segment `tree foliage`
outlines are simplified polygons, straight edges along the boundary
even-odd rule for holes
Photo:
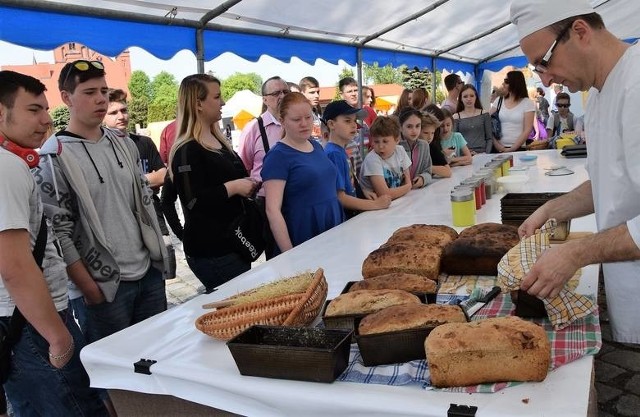
[[[50,111],[50,113],[53,123],[53,127],[56,132],[62,130],[66,128],[69,122],[70,114],[68,107],[65,104],[60,106],[56,107]]]
[[[154,100],[148,105],[148,116],[147,118],[148,122],[152,122],[170,120],[174,119],[176,116],[177,100],[178,89],[177,85],[162,84],[158,86],[156,92]]]
[[[162,71],[156,75],[150,83],[152,91],[151,99],[148,103],[146,120],[150,123],[153,122],[171,120],[176,117],[177,97],[179,88],[174,76],[166,71]],[[141,102],[140,109],[144,106]]]
[[[128,102],[129,122],[128,130],[132,132],[136,132],[136,123],[142,128],[147,127],[148,109],[148,101],[144,98],[140,98],[134,97]]]
[[[178,88],[178,84],[175,79],[174,75],[166,71],[162,71],[156,75],[151,82],[151,90],[150,103],[153,103],[156,99],[169,90],[165,88],[165,85],[169,87],[177,93]]]
[[[152,94],[152,90],[150,80],[147,74],[143,71],[140,70],[136,70],[132,72],[130,80],[128,84],[128,88],[131,96],[130,99],[145,99],[148,103],[151,98]]]
[[[408,68],[406,67],[402,69],[402,74],[403,78],[402,83],[403,87],[409,89],[413,89],[421,87],[425,88],[429,94],[432,102],[437,103],[441,103],[446,98],[446,93],[437,87],[441,85],[441,72],[436,70],[435,77],[436,93],[434,99],[433,88],[433,73],[428,69],[419,69],[418,67]]]
[[[373,64],[363,64],[363,77],[364,79],[363,84],[402,84],[404,80],[403,71],[407,66],[403,66],[395,68],[390,64],[380,67],[378,63],[374,62]]]
[[[237,92],[243,90],[249,90],[261,96],[261,88],[263,81],[261,77],[256,73],[242,73],[236,72],[225,79],[222,83],[222,96],[225,101],[229,100]]]

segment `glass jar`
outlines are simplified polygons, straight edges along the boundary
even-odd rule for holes
[[[475,210],[474,193],[471,188],[459,187],[461,188],[455,189],[451,192],[451,204],[453,225],[458,227],[471,226],[475,224]]]
[[[465,186],[465,185],[470,187],[474,190],[475,206],[476,210],[478,210],[482,207],[483,203],[483,187],[478,179],[474,178],[467,178],[461,182],[461,185]],[[486,197],[484,201],[486,202]]]

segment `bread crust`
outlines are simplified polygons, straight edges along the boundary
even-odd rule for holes
[[[363,277],[368,278],[393,273],[408,273],[420,275],[429,279],[436,281],[438,277],[440,269],[440,261],[442,250],[440,247],[435,247],[429,244],[421,243],[411,244],[404,242],[385,245],[371,252],[363,262],[362,271]]]
[[[368,315],[361,320],[358,330],[360,335],[376,334],[404,330],[422,328],[432,328],[446,323],[457,322],[461,323],[466,322],[466,318],[461,308],[455,305],[421,304],[407,304],[389,307],[374,313]]]
[[[546,377],[551,360],[551,347],[546,333],[542,327],[517,317],[510,316],[489,319],[468,323],[451,323],[436,327],[425,340],[425,349],[432,385],[438,387],[455,387],[507,381],[543,381]]]
[[[423,243],[436,246],[443,247],[448,243],[454,240],[458,237],[457,231],[449,226],[443,225],[413,224],[413,225],[404,227],[397,229],[387,241],[386,244],[399,243],[397,242],[418,243]]]
[[[372,313],[391,306],[410,303],[419,304],[421,303],[420,299],[415,295],[405,291],[399,290],[361,290],[346,293],[334,298],[328,305],[325,311],[325,316],[359,315]]]
[[[453,275],[497,275],[497,265],[504,255],[520,241],[516,226],[493,223],[483,223],[468,228],[461,232],[458,239],[447,244],[442,253],[441,266],[441,271]]]
[[[437,282],[433,280],[417,274],[399,273],[393,273],[373,277],[369,277],[363,280],[354,282],[348,291],[379,289],[398,289],[410,292],[432,294],[436,293],[437,289]]]

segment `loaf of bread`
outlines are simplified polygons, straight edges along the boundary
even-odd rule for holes
[[[462,309],[458,306],[454,305],[424,304],[405,304],[386,308],[375,313],[369,314],[361,320],[358,330],[360,335],[383,333],[402,330],[422,328],[432,328],[442,324],[455,322],[462,323],[467,321]]]
[[[520,241],[516,226],[493,223],[483,223],[468,228],[461,232],[458,238],[450,243],[444,248],[441,261],[441,271],[453,275],[497,275],[497,266],[501,258],[514,246]]]
[[[457,231],[449,226],[443,225],[414,224],[410,226],[400,228],[396,230],[385,244],[391,244],[401,242],[412,243],[410,244],[421,243],[434,246],[443,247],[448,243],[454,240],[458,237]]]
[[[325,312],[325,316],[359,315],[372,313],[391,306],[410,303],[420,304],[421,302],[417,296],[408,292],[400,290],[363,290],[359,291],[355,291],[342,294],[332,300],[328,305]]]
[[[542,381],[546,377],[551,359],[551,348],[546,332],[539,325],[511,316],[466,323],[452,323],[438,326],[430,333],[425,342],[425,350],[432,385],[439,387],[454,387],[506,381]]]
[[[432,280],[437,281],[440,270],[440,261],[442,250],[440,247],[422,243],[414,243],[401,242],[393,244],[388,244],[375,250],[369,254],[363,263],[362,272],[363,277],[367,279],[372,277],[394,273],[407,273],[420,275]]]
[[[364,290],[397,289],[415,293],[423,293],[432,294],[437,292],[437,282],[419,275],[403,273],[395,273],[393,274],[387,274],[364,279],[353,283],[348,291]]]

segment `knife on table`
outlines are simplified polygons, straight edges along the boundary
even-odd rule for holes
[[[476,313],[497,296],[501,292],[501,288],[495,285],[491,290],[482,292],[482,291],[477,295],[472,294],[470,298],[466,300],[459,303],[465,314],[469,320]]]

